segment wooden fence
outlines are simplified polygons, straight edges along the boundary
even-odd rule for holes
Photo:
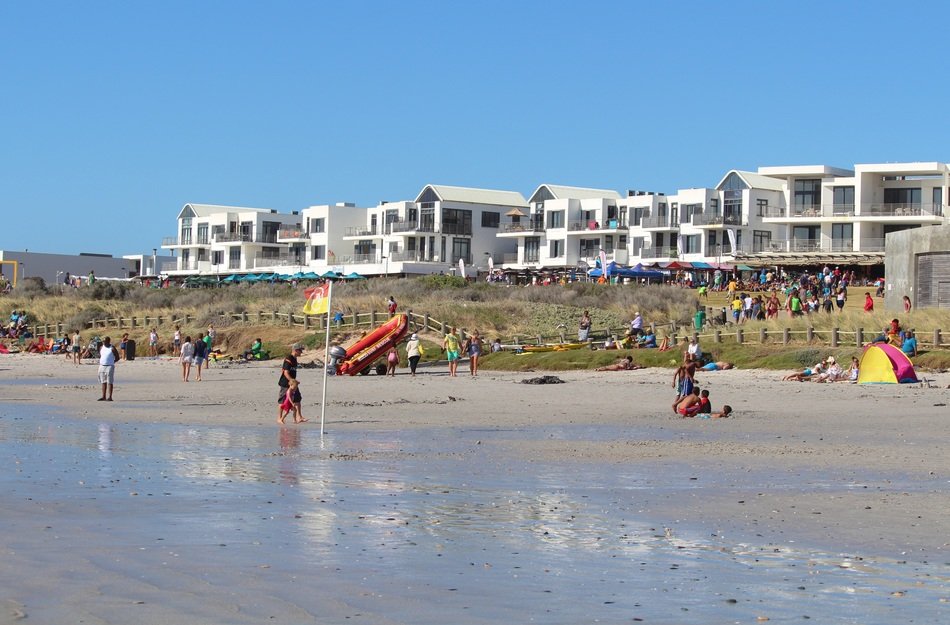
[[[653,325],[654,329],[664,330],[674,344],[684,338],[695,336],[704,344],[720,344],[727,341],[743,344],[777,345],[802,344],[829,346],[833,348],[849,345],[859,347],[878,336],[878,331],[865,332],[864,328],[818,330],[811,327],[801,330],[786,328],[774,331],[764,327],[748,329],[741,325],[705,326],[701,332],[692,331],[673,322]],[[252,325],[281,325],[318,331],[326,326],[326,315],[311,315],[273,311],[239,312],[219,312],[216,316],[227,324],[236,323]],[[137,317],[97,319],[86,323],[83,330],[115,329],[121,331],[178,325],[187,326],[196,323],[195,315],[149,315]],[[376,327],[388,319],[389,313],[382,311],[348,313],[334,328],[347,328]],[[414,332],[432,332],[441,336],[447,333],[452,324],[412,311],[408,312],[410,329]],[[576,340],[576,336],[562,331],[557,334],[501,338],[504,345],[567,343]],[[941,348],[946,346],[941,328],[916,332],[919,347]],[[34,336],[50,338],[72,332],[72,328],[63,323],[50,324],[35,324],[31,326]],[[592,329],[589,340],[599,344],[611,335],[622,337],[627,327]],[[466,336],[466,330],[459,328],[462,339]]]

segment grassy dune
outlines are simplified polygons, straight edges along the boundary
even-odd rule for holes
[[[482,283],[470,285],[448,275],[410,279],[380,279],[336,284],[332,309],[347,313],[385,310],[389,295],[396,298],[401,311],[411,310],[469,331],[477,330],[489,340],[497,336],[508,342],[515,336],[528,343],[528,337],[564,335],[569,342],[576,334],[577,319],[585,308],[591,311],[594,330],[621,330],[638,310],[647,322],[668,329],[675,323],[681,336],[692,331],[692,316],[699,303],[693,290],[658,285],[623,287],[589,284],[541,287],[509,287]],[[256,326],[230,322],[221,312],[299,312],[303,303],[302,288],[295,290],[284,284],[246,284],[204,289],[151,289],[136,285],[101,282],[90,288],[61,292],[30,283],[0,300],[0,311],[5,315],[12,309],[29,311],[32,323],[64,323],[68,328],[81,327],[92,319],[190,314],[195,320],[182,333],[195,335],[214,322],[222,347],[233,354],[242,352],[259,336],[272,353],[282,353],[289,344],[301,339],[315,347],[323,345],[323,333],[270,324]],[[715,344],[709,336],[701,343],[716,359],[731,361],[742,367],[796,368],[812,364],[832,351],[826,346],[805,344],[804,333],[809,327],[822,332],[838,326],[842,333],[842,346],[833,351],[840,360],[859,354],[852,332],[862,327],[868,341],[896,315],[907,328],[916,328],[919,338],[928,343],[935,327],[950,331],[950,314],[935,310],[912,311],[909,315],[884,312],[882,300],[876,300],[879,310],[871,314],[863,313],[863,290],[856,289],[843,312],[791,319],[781,313],[779,319],[743,324],[747,344],[737,345],[733,325],[724,326],[722,343]],[[486,367],[511,370],[591,368],[612,362],[623,353],[585,350],[556,353],[488,355],[483,361]],[[635,361],[647,366],[668,366],[680,355],[677,351],[633,350]],[[922,350],[917,365],[939,369],[950,366],[950,350]],[[718,309],[728,304],[726,293],[713,293],[700,304]],[[426,334],[427,360],[438,358],[438,336]],[[129,333],[142,345],[146,340],[148,328],[137,328]],[[784,327],[793,330],[793,344],[784,347],[780,342]],[[158,329],[163,342],[170,341],[173,330],[168,323]],[[770,337],[766,345],[758,345],[759,329],[765,327]],[[345,332],[333,338],[345,342],[349,337]]]

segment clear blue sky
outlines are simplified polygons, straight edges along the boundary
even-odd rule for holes
[[[887,161],[948,161],[948,3],[838,2],[542,2],[404,2],[5,2],[0,9],[0,125],[0,249],[54,252],[146,253],[176,232],[176,214],[186,202],[268,207],[284,212],[316,204],[351,201],[367,207],[381,200],[411,199],[427,183],[518,190],[526,196],[540,183],[675,192],[678,188],[714,186],[726,171],[769,165],[824,164],[840,166]]]

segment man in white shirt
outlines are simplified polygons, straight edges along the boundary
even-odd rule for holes
[[[100,359],[98,373],[98,377],[102,387],[102,395],[97,401],[113,401],[114,370],[116,361],[118,357],[118,350],[111,343],[111,337],[105,337],[99,353]]]
[[[699,362],[702,356],[701,349],[695,336],[690,338],[687,350],[684,355],[684,363],[695,362]]]
[[[636,312],[633,320],[631,321],[630,326],[632,332],[634,336],[639,336],[642,332],[643,324],[643,320],[641,315],[639,311]]]

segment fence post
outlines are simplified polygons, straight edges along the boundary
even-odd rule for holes
[[[288,316],[288,326],[292,327],[294,323],[293,313],[289,311]]]
[[[49,337],[49,324],[44,324],[44,331],[43,336],[48,339]]]
[[[839,344],[839,328],[833,327],[831,331],[831,347],[836,348]]]
[[[763,327],[764,328],[760,328],[759,335],[759,340],[760,344],[762,344],[766,343],[767,337],[767,329]]]
[[[372,310],[370,314],[370,325],[372,326],[376,326],[377,324],[377,314],[375,310]]]
[[[736,339],[738,344],[743,344],[744,340],[744,332],[742,328],[738,328],[736,331]]]
[[[306,330],[310,328],[310,317],[308,314],[304,314],[303,318],[304,320],[304,329]]]
[[[247,324],[248,320],[248,315],[246,311],[245,311],[241,313],[242,315],[242,322],[245,324]]]
[[[788,345],[790,342],[790,329],[786,327],[784,328],[783,329],[783,345]]]
[[[722,343],[721,330],[717,328],[717,329],[714,330],[714,342],[717,343]]]
[[[806,329],[806,339],[809,344],[813,343],[814,337],[814,328],[810,326]]]
[[[933,331],[933,344],[934,348],[939,348],[941,344],[941,330],[938,328]]]
[[[862,347],[864,342],[863,328],[856,328],[856,347]]]
[[[130,326],[133,330],[136,326],[136,319],[134,315],[130,318]]]
[[[443,320],[441,323],[440,321],[440,331],[443,336],[447,333],[446,324]]]
[[[257,323],[259,326],[262,322],[263,318],[263,312],[259,310],[256,315]]]
[[[670,336],[671,345],[674,346],[678,345],[678,340],[679,340],[674,330],[672,333],[671,331],[671,338]]]
[[[424,314],[423,329],[427,331],[429,327],[430,320],[428,312]]]
[[[56,325],[57,335],[59,335],[63,334],[63,324],[59,322]]]
[[[272,315],[271,320],[275,322],[277,321],[278,317],[278,312],[276,311],[272,311]]]

